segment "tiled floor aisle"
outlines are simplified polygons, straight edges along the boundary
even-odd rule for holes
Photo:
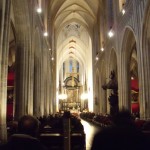
[[[81,122],[84,127],[84,129],[86,136],[86,150],[90,150],[93,138],[95,134],[98,130],[98,127],[95,126],[81,119]]]

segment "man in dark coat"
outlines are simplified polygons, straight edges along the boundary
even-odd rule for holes
[[[13,134],[5,145],[3,145],[0,149],[7,150],[38,150],[46,150],[46,149],[40,142],[36,137],[38,132],[39,126],[39,121],[35,118],[34,117],[29,115],[25,115],[19,120],[18,125],[18,132],[17,134]]]

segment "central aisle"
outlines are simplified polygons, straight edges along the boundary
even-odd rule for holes
[[[92,124],[81,119],[81,122],[84,127],[84,131],[86,135],[86,150],[90,150],[91,148],[92,143],[93,139],[94,136],[96,132],[99,132],[97,131],[101,129],[96,126]]]

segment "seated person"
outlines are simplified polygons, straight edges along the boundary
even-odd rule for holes
[[[147,149],[149,146],[149,141],[135,125],[133,120],[129,112],[127,111],[122,111],[117,114],[117,115],[113,117],[112,122],[113,120],[113,126],[111,127],[105,128],[101,130],[95,136],[93,140],[92,146],[91,150],[100,150],[98,149],[105,150],[147,150]]]
[[[5,145],[2,146],[1,149],[6,150],[35,150],[33,149],[40,150],[46,150],[46,149],[40,142],[36,137],[38,133],[39,125],[39,123],[37,119],[32,116],[28,115],[25,115],[19,120],[18,125],[18,132],[17,134],[13,134]]]

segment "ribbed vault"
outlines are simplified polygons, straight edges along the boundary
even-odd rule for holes
[[[97,14],[99,6],[99,1],[97,0],[90,1],[90,0],[83,1],[83,0],[78,1],[74,0],[62,0],[61,2],[58,0],[52,0],[50,5],[51,7],[51,16],[55,31],[55,38],[56,52],[58,68],[60,69],[60,68],[64,61],[70,58],[76,59],[79,63],[85,67],[86,60],[88,52],[91,48],[88,44],[91,39],[93,30],[93,27],[95,23],[97,18]]]
[[[56,50],[57,78],[56,80],[57,84],[57,88],[58,88],[60,81],[60,78],[62,83],[62,69],[64,72],[64,63],[67,64],[71,61],[75,64],[76,63],[76,67],[77,69],[79,64],[80,83],[84,84],[86,79],[88,82],[89,89],[91,89],[90,93],[90,97],[91,101],[93,98],[92,89],[93,89],[92,76],[92,66],[93,36],[93,30],[97,21],[97,18],[99,9],[99,5],[100,1],[98,0],[64,0],[52,0],[50,6],[50,16],[52,23],[52,27],[54,30],[54,46],[55,44],[54,49]],[[69,67],[65,69],[66,71]],[[63,81],[64,79],[64,74],[63,76]]]

